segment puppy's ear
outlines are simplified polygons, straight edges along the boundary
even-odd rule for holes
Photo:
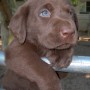
[[[16,38],[17,38],[20,43],[24,43],[26,36],[26,31],[27,19],[29,11],[29,7],[28,3],[26,3],[20,7],[16,12],[14,16],[12,18],[10,22],[9,27],[12,32]]]
[[[74,11],[73,17],[77,30],[78,31],[79,26],[78,25],[78,21],[76,13]]]

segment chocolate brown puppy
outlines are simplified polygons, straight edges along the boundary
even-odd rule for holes
[[[68,0],[28,0],[21,6],[19,8],[16,12],[14,16],[12,18],[10,22],[9,28],[10,28],[14,36],[14,40],[12,42],[8,47],[6,51],[6,63],[7,71],[3,79],[3,85],[6,90],[62,90],[61,87],[60,79],[57,74],[53,69],[52,67],[56,68],[60,67],[59,68],[67,67],[70,63],[72,59],[73,51],[73,49],[77,41],[78,36],[77,33],[78,25],[77,18],[75,12],[73,8]],[[51,66],[47,64],[41,60],[41,57],[47,57],[50,61],[51,62]]]

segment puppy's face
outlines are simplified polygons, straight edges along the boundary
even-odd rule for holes
[[[38,41],[36,42],[38,43],[46,48],[51,49],[65,49],[70,48],[74,46],[77,40],[77,29],[76,24],[74,18],[74,11],[71,5],[65,0],[42,0],[44,1],[39,0],[39,1],[35,3],[35,7],[33,3],[30,10],[29,16],[27,20],[27,36],[28,40],[32,40],[34,42]]]
[[[73,9],[68,0],[29,0],[17,10],[15,15],[12,18],[9,26],[13,33],[15,37],[21,44],[25,42],[26,40],[31,43],[37,46],[37,45],[48,49],[49,50],[51,50],[49,55],[48,53],[47,56],[47,57],[52,58],[52,63],[56,63],[56,59],[59,66],[61,66],[59,65],[65,66],[69,65],[72,55],[73,50],[72,50],[74,45],[76,44],[78,35],[77,36],[77,31],[78,27],[77,18],[75,13]],[[57,50],[56,53],[52,53],[52,50]],[[58,57],[58,61],[57,59]]]
[[[56,66],[59,66],[64,67],[69,65],[70,64],[73,52],[73,46],[76,44],[77,40],[77,34],[78,24],[76,15],[73,9],[68,0],[29,0],[17,10],[15,14],[12,18],[9,26],[13,33],[15,37],[20,44],[22,44],[26,41],[28,41],[30,43],[34,44],[34,46],[36,46],[40,48],[44,47],[44,49],[48,51],[45,56],[49,58],[52,61],[50,62]],[[42,53],[45,51],[43,50],[41,51],[43,51]],[[39,51],[38,52],[39,54]]]

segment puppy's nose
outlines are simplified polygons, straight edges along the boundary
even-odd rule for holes
[[[61,37],[64,38],[72,37],[75,33],[75,31],[71,29],[67,28],[63,28],[60,32]]]

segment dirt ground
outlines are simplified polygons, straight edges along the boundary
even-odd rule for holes
[[[63,90],[90,90],[90,74],[86,74],[76,73],[69,73],[67,77],[61,80]],[[90,56],[90,42],[79,42],[76,48],[75,49],[75,55],[86,56]],[[0,78],[2,78],[4,70],[5,70],[1,65],[0,67]],[[3,85],[0,86],[1,88],[2,86]],[[4,90],[2,89],[0,89],[0,90]],[[1,84],[1,79],[0,82]]]

